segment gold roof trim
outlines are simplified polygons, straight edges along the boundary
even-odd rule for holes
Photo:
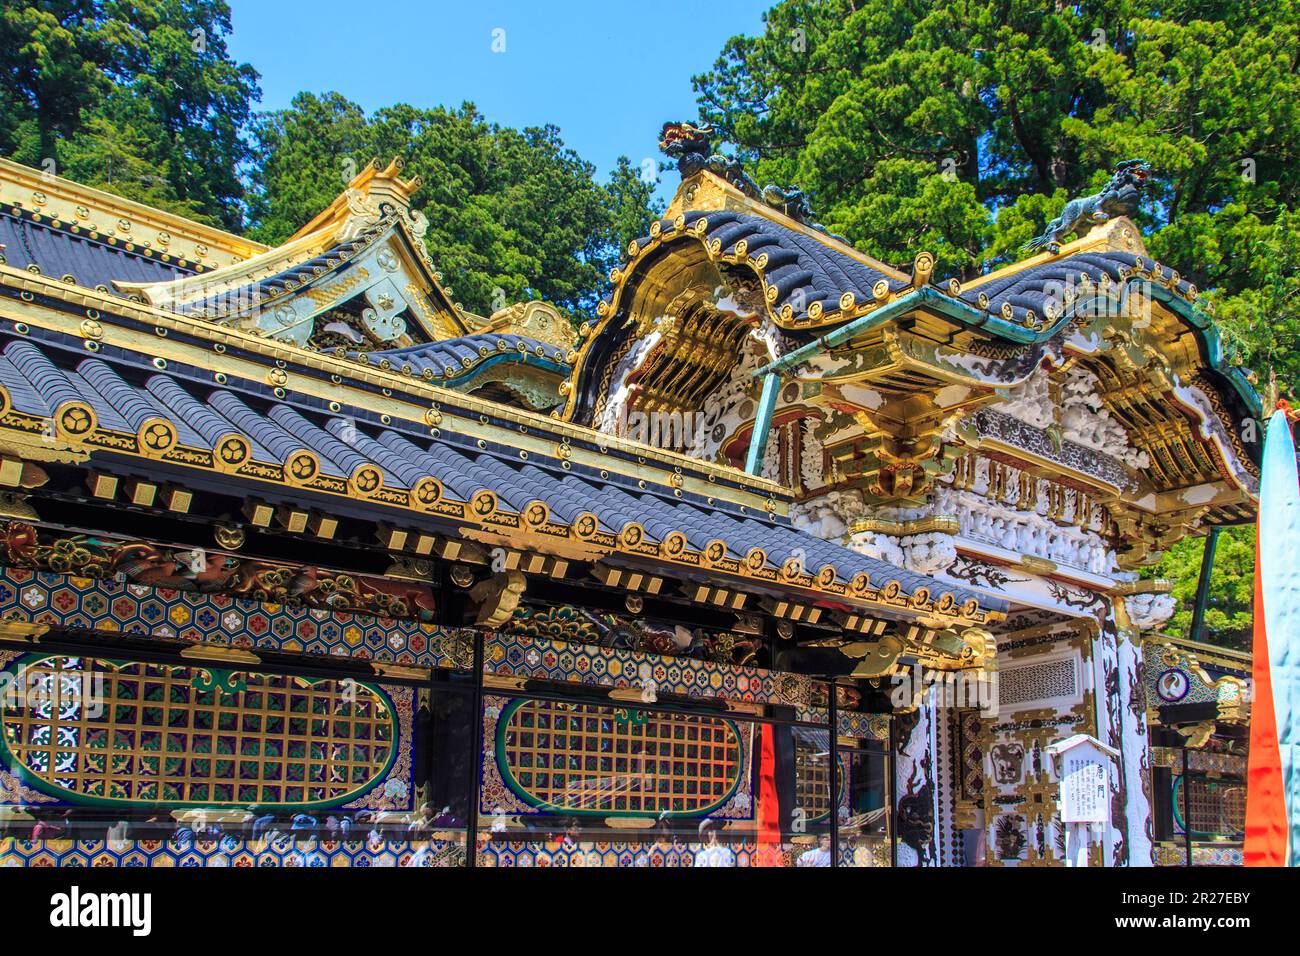
[[[547,415],[512,408],[441,387],[400,372],[327,353],[309,350],[240,330],[195,319],[152,306],[132,302],[90,289],[69,286],[55,279],[0,264],[0,283],[23,290],[29,298],[39,294],[101,312],[105,342],[146,334],[103,323],[103,317],[116,314],[163,329],[189,335],[210,343],[239,348],[266,359],[268,368],[278,360],[339,376],[342,381],[331,387],[371,395],[355,383],[365,383],[426,402],[445,403],[474,414],[486,414],[579,441],[589,442],[664,466],[695,472],[734,483],[756,494],[772,497],[788,493],[781,485],[737,469],[606,434]],[[31,304],[14,311],[14,301],[0,298],[0,315],[70,334],[76,334],[76,317]],[[195,351],[192,361],[207,368],[214,359]],[[165,340],[155,337],[147,350],[157,355]],[[145,346],[138,342],[128,346],[141,350]]]
[[[365,196],[377,205],[386,202],[405,212],[409,210],[413,194],[420,188],[422,181],[419,176],[402,179],[399,174],[404,167],[404,161],[395,157],[386,167],[381,168],[378,159],[372,159],[348,184],[330,205],[290,237],[289,242],[324,229],[341,225],[351,213],[350,196],[359,193]]]
[[[476,325],[471,324],[471,332],[500,332],[527,336],[542,342],[571,350],[577,341],[576,330],[568,319],[554,306],[544,301],[534,300],[512,304],[494,312],[491,317]],[[477,320],[483,317],[473,316]]]
[[[328,233],[315,233],[265,251],[247,260],[230,264],[217,270],[171,281],[145,283],[114,280],[113,284],[124,294],[141,296],[150,304],[163,308],[185,305],[201,299],[217,296],[266,279],[292,268],[296,264],[310,259],[326,250],[332,243]]]
[[[1239,670],[1250,670],[1252,665],[1251,653],[1174,636],[1153,636],[1144,639],[1143,643],[1149,642],[1172,647],[1188,656],[1193,667],[1204,664],[1224,666]],[[1215,682],[1207,677],[1206,682],[1211,684]]]
[[[419,177],[403,181],[395,175],[402,167],[396,159],[384,171],[374,161],[350,182],[334,203],[288,241],[249,260],[213,272],[171,281],[147,283],[114,282],[121,292],[143,298],[153,305],[173,308],[207,301],[234,308],[226,315],[211,317],[222,325],[228,319],[257,310],[260,302],[223,303],[228,294],[293,270],[341,245],[345,247],[331,265],[315,267],[317,275],[336,275],[381,242],[397,243],[391,248],[409,267],[400,273],[407,286],[398,293],[408,300],[410,316],[432,342],[467,334],[469,327],[433,264],[423,240],[428,220],[409,209],[410,194],[419,186]],[[282,292],[270,295],[271,299],[293,300],[317,280],[297,276]],[[353,272],[352,285],[371,277],[365,268]],[[325,290],[328,298],[347,295],[347,287]],[[364,287],[351,294],[363,294]],[[405,340],[392,345],[411,344]],[[373,278],[382,282],[382,273]]]
[[[304,450],[292,453],[284,463],[255,460],[247,455],[225,462],[213,451],[176,442],[150,451],[141,435],[100,426],[93,418],[73,430],[66,406],[47,418],[11,412],[0,418],[0,440],[13,431],[25,436],[55,431],[76,446],[149,460],[160,460],[189,469],[239,477],[248,481],[355,500],[369,500],[397,512],[435,516],[459,523],[459,534],[470,541],[495,532],[517,549],[564,555],[575,544],[583,561],[595,553],[617,555],[636,560],[655,560],[684,569],[694,569],[746,582],[857,606],[878,608],[941,627],[954,623],[985,624],[1002,619],[1003,613],[985,609],[975,597],[959,603],[951,590],[934,597],[928,586],[908,594],[898,579],[878,583],[862,572],[851,581],[842,580],[829,564],[814,573],[791,567],[794,555],[779,569],[765,565],[758,567],[724,553],[720,556],[666,544],[648,542],[640,525],[632,521],[617,534],[597,526],[583,528],[581,515],[570,525],[545,516],[532,523],[525,514],[503,508],[493,491],[480,489],[468,502],[446,496],[439,484],[436,494],[421,496],[418,488],[384,488],[366,492],[352,479],[323,473],[314,454]]]
[[[704,170],[682,181],[663,218],[669,220],[688,211],[721,210],[757,215],[813,239],[830,248],[900,281],[911,279],[910,275],[867,255],[846,242],[812,228],[791,218],[761,201],[754,199],[709,170]]]
[[[1127,252],[1147,258],[1148,254],[1139,230],[1133,222],[1125,217],[1120,217],[1097,226],[1083,236],[1061,246],[1059,253],[1055,254],[1044,252],[1010,264],[997,270],[960,283],[959,292],[967,293],[993,281],[1017,274],[1033,267],[1080,253],[1103,249],[1109,251]],[[942,288],[947,294],[952,294],[951,289]]]
[[[86,186],[4,159],[0,159],[0,202],[7,208],[18,208],[39,215],[42,219],[152,249],[164,251],[175,259],[197,263],[205,269],[221,269],[266,252],[269,246],[101,190]]]

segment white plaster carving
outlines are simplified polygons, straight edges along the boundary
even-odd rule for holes
[[[1054,403],[1051,396],[1049,372],[1041,368],[1022,384],[1007,390],[1008,398],[996,406],[997,410],[1037,428],[1047,428],[1055,424],[1059,425],[1062,438],[1121,460],[1133,468],[1142,469],[1149,467],[1150,461],[1146,453],[1133,447],[1124,429],[1105,406],[1098,393],[1099,384],[1095,376],[1082,366],[1074,366],[1066,372],[1062,382],[1060,407]]]
[[[1100,535],[1090,527],[1092,516],[1082,527],[1071,524],[1060,524],[1035,510],[1020,510],[1011,502],[994,502],[981,493],[939,486],[933,496],[935,513],[954,516],[958,519],[962,537],[1102,575],[1112,572],[1117,566],[1115,555]],[[1068,494],[1066,516],[1070,516],[1074,501]],[[1045,507],[1041,495],[1038,508]]]
[[[936,533],[928,533],[908,536],[900,539],[905,555],[904,566],[911,570],[924,575],[932,575],[945,570],[955,562],[957,557],[956,542],[952,535]]]
[[[616,434],[618,424],[624,417],[623,412],[634,391],[634,387],[628,384],[628,378],[645,360],[662,337],[662,332],[656,328],[634,344],[616,367],[612,376],[607,399],[599,415],[596,427],[607,434]]]
[[[939,533],[927,533],[904,536],[893,536],[878,532],[860,532],[852,536],[848,546],[855,551],[924,575],[931,576],[948,569],[957,559],[956,540],[950,535]]]
[[[1147,593],[1133,595],[1125,598],[1124,604],[1132,625],[1142,631],[1159,630],[1174,614],[1177,603],[1172,594]]]
[[[1121,460],[1133,468],[1144,469],[1150,466],[1149,456],[1144,452],[1133,448],[1123,427],[1115,420],[1098,395],[1098,383],[1095,375],[1076,365],[1067,372],[1062,386],[1061,427],[1064,438]]]
[[[898,567],[904,567],[906,560],[906,554],[899,538],[878,532],[862,532],[852,536],[848,544],[851,549],[865,555],[888,563]]]
[[[767,361],[774,361],[784,356],[790,349],[788,341],[780,334],[780,330],[770,318],[765,318],[761,324],[750,332],[750,336],[756,341],[762,343],[766,351]]]
[[[1055,408],[1050,395],[1048,373],[1041,368],[1023,383],[1007,390],[1008,399],[996,406],[997,410],[1037,428],[1047,428],[1055,422]]]
[[[818,488],[825,483],[825,475],[823,467],[824,445],[816,436],[815,432],[820,423],[820,418],[810,417],[801,421],[802,435],[799,477],[802,485],[806,489]]]
[[[692,457],[708,460],[716,460],[722,443],[744,424],[738,412],[748,397],[748,390],[753,380],[753,372],[767,362],[767,345],[758,339],[750,338],[745,340],[739,360],[726,380],[705,399],[696,418],[697,423],[691,444],[685,452]],[[769,451],[777,443],[769,441]]]
[[[866,515],[866,508],[860,491],[856,490],[834,491],[817,498],[791,505],[790,515],[793,525],[827,540],[842,541],[847,534],[850,522]]]

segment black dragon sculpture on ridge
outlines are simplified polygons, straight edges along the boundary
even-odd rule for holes
[[[1118,216],[1131,216],[1137,213],[1142,188],[1152,171],[1150,164],[1142,159],[1128,159],[1117,164],[1110,179],[1099,193],[1069,201],[1059,216],[1047,224],[1043,233],[1029,241],[1024,248],[1032,253],[1043,249],[1054,255],[1060,251],[1060,244],[1066,236],[1085,227],[1102,223]]]
[[[663,153],[677,162],[677,169],[684,180],[706,169],[721,177],[751,198],[762,202],[800,224],[838,239],[815,219],[807,193],[794,186],[783,187],[768,185],[760,189],[755,182],[745,171],[739,159],[712,152],[711,142],[718,129],[708,122],[698,125],[687,122],[666,122],[661,129],[659,147]]]

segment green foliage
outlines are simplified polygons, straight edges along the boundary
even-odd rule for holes
[[[369,115],[335,92],[321,96],[303,93],[296,97],[289,109],[262,115],[255,125],[256,154],[255,191],[251,206],[255,237],[272,244],[285,240],[333,200],[367,161],[400,157],[406,161],[404,175],[419,175],[424,182],[413,203],[429,220],[428,247],[459,301],[472,311],[487,315],[515,301],[542,297],[571,312],[591,311],[607,284],[606,274],[628,241],[649,231],[653,184],[642,181],[624,158],[605,187],[594,179],[594,168],[566,146],[554,126],[516,130],[488,123],[470,103],[455,109],[421,109],[400,103]]]
[[[249,156],[243,133],[251,117],[251,102],[260,96],[254,69],[231,61],[225,41],[230,29],[230,11],[224,0],[25,0],[0,9],[0,152],[23,162],[149,204],[231,228],[239,228],[243,218],[240,168]]]
[[[0,155],[157,207],[275,243],[286,239],[328,205],[367,161],[402,156],[425,184],[416,201],[431,223],[427,242],[458,297],[471,310],[488,313],[519,299],[546,298],[571,311],[590,311],[608,286],[606,275],[629,240],[649,231],[655,183],[643,181],[623,159],[606,186],[595,181],[593,167],[565,146],[554,126],[514,131],[488,123],[469,103],[456,110],[393,105],[370,116],[338,94],[300,94],[286,110],[254,117],[251,106],[260,96],[254,69],[231,61],[226,48],[231,16],[225,0],[18,0],[0,8]]]
[[[653,193],[657,179],[649,180],[643,171],[633,166],[627,156],[619,156],[607,187],[613,220],[613,247],[621,252],[625,250],[633,239],[641,239],[649,235],[651,223],[663,213],[663,204],[654,199]]]
[[[1263,377],[1273,369],[1284,386],[1300,383],[1300,47],[1300,11],[1295,0],[1178,0],[1157,6],[1124,0],[1048,5],[1010,0],[784,0],[768,11],[763,35],[730,39],[712,70],[695,78],[701,117],[718,125],[759,182],[797,183],[810,191],[819,219],[883,261],[905,268],[922,248],[937,254],[939,275],[968,277],[1023,257],[1022,246],[1073,197],[1096,191],[1116,161],[1137,157],[1151,161],[1157,174],[1139,219],[1151,253],[1207,289],[1230,347]],[[1253,561],[1250,537],[1236,532],[1221,539],[1208,632],[1235,641],[1248,628]],[[1174,548],[1159,567],[1178,580],[1178,595],[1191,602],[1202,546],[1193,540]],[[1189,603],[1175,623],[1187,627]]]
[[[1152,576],[1172,579],[1175,583],[1173,594],[1178,600],[1178,610],[1164,629],[1169,633],[1244,650],[1250,650],[1252,635],[1252,613],[1255,548],[1254,527],[1227,528],[1219,535],[1203,630],[1198,636],[1189,634],[1205,542],[1205,537],[1184,539],[1173,546],[1151,570]]]
[[[1294,268],[1300,149],[1300,27],[1296,2],[1178,2],[1155,9],[1127,0],[1052,6],[989,0],[784,0],[767,13],[764,34],[729,40],[713,70],[695,78],[702,118],[718,125],[760,182],[798,183],[810,192],[822,222],[885,261],[905,267],[922,247],[938,255],[940,274],[968,277],[1019,256],[1020,248],[1067,200],[1102,185],[1114,161],[1147,157],[1159,173],[1142,218],[1151,252],[1214,290],[1226,325],[1252,359],[1275,363],[1285,381],[1300,381],[1300,359],[1279,331],[1297,321]]]

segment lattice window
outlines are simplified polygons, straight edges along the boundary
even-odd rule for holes
[[[744,762],[740,735],[732,722],[709,716],[658,714],[594,705],[522,700],[501,716],[498,762],[504,777],[529,804],[558,812],[617,814],[703,814],[723,804],[737,787]]]
[[[804,810],[807,820],[817,820],[828,816],[830,807],[830,771],[828,735],[824,732],[809,731],[803,728],[796,728],[794,740],[795,746],[795,806]]]
[[[1191,776],[1187,784],[1187,808],[1193,835],[1239,836],[1244,833],[1246,787],[1238,780],[1209,779]]]
[[[397,731],[393,709],[385,696],[364,684],[244,672],[234,674],[144,662],[123,663],[53,656],[26,665],[25,685],[47,687],[46,698],[4,710],[1,740],[7,756],[67,799],[83,798],[145,805],[290,805],[339,803],[367,789],[384,772],[393,757]],[[102,700],[74,689],[89,683],[102,688]]]
[[[981,715],[977,710],[960,711],[956,722],[958,751],[959,757],[955,764],[960,799],[969,802],[980,802],[984,791],[983,752],[981,744]]]
[[[999,676],[998,699],[1000,707],[1036,701],[1075,698],[1079,692],[1076,659],[1070,657],[1020,665],[1004,669]]]

